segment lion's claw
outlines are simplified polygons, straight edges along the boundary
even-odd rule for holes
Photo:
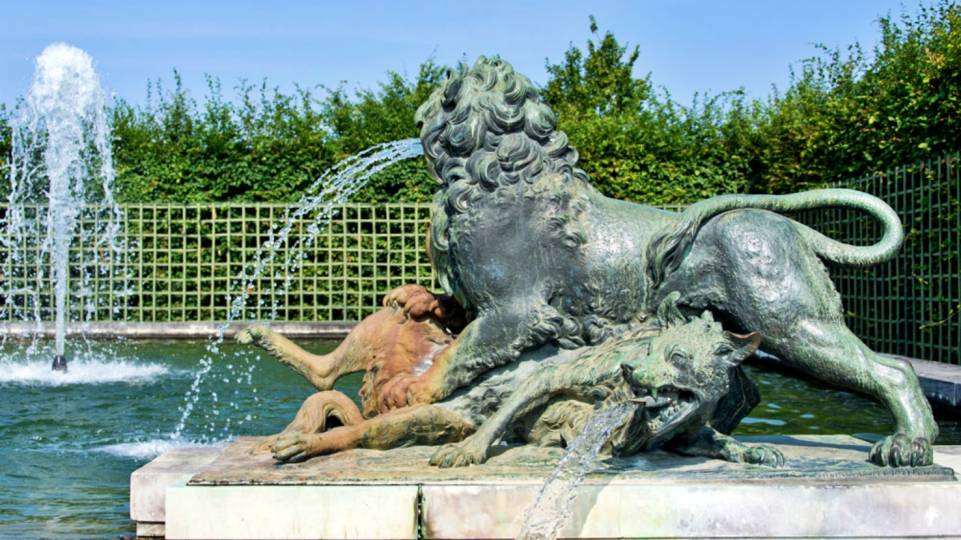
[[[378,410],[382,414],[394,409],[403,407],[408,405],[408,391],[410,387],[418,378],[410,373],[399,373],[385,383],[380,393]]]
[[[875,443],[869,452],[869,460],[876,465],[894,467],[931,465],[933,461],[933,449],[927,438],[919,437],[912,439],[904,433],[897,433],[886,437]]]
[[[762,465],[773,467],[781,467],[785,464],[785,459],[782,453],[777,449],[773,447],[765,445],[755,445],[750,447],[744,452],[743,461],[747,463]]]
[[[383,307],[390,307],[391,305],[402,306],[406,303],[411,296],[427,292],[426,288],[420,285],[414,284],[406,284],[391,290],[385,296],[383,300]]]
[[[442,468],[462,467],[481,464],[485,462],[487,457],[486,448],[478,448],[468,442],[458,444],[451,444],[445,445],[438,449],[429,460],[429,464],[435,466]]]
[[[271,446],[271,452],[275,460],[287,463],[291,463],[303,461],[311,457],[311,440],[308,436],[298,432],[281,433]]]
[[[402,373],[396,375],[386,383],[380,393],[378,410],[382,414],[391,410],[412,405],[431,403],[436,399],[430,383],[415,375],[407,373]]]
[[[264,341],[269,330],[264,326],[260,324],[253,324],[244,329],[236,334],[235,339],[239,344],[253,344],[259,346],[263,346]]]
[[[443,310],[436,296],[421,285],[409,284],[394,289],[385,296],[383,303],[385,307],[394,306],[401,309],[408,317],[416,319],[431,315],[440,318],[443,314]]]

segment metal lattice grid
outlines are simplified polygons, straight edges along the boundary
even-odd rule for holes
[[[125,204],[122,234],[127,245],[118,269],[110,264],[93,274],[85,295],[93,295],[94,301],[81,299],[81,292],[71,288],[70,320],[153,322],[226,320],[231,299],[237,296],[245,284],[240,278],[249,272],[259,253],[287,213],[288,206],[280,204],[213,204],[167,205]],[[423,240],[429,221],[429,204],[396,204],[374,205],[353,204],[337,207],[331,220],[310,245],[294,250],[294,243],[306,237],[310,216],[294,225],[290,243],[282,246],[258,278],[249,282],[244,319],[256,319],[352,321],[360,319],[376,310],[384,293],[404,283],[434,284]],[[52,319],[52,291],[43,277],[38,284],[36,274],[42,267],[41,246],[45,208],[28,207],[28,230],[16,262],[7,250],[0,253],[0,306],[40,315],[43,320]],[[79,269],[93,247],[77,241],[71,250],[72,281],[79,280]],[[98,226],[97,212],[85,213],[78,226],[81,230]],[[84,304],[98,307],[85,315]]]
[[[843,301],[848,326],[873,349],[883,352],[954,364],[961,363],[961,271],[958,266],[961,253],[961,179],[956,155],[835,184],[876,195],[892,206],[904,223],[906,238],[899,254],[888,262],[868,268],[854,268],[830,265],[829,270]],[[871,244],[881,235],[877,223],[857,212],[832,209],[804,212],[799,219],[831,237],[853,244]]]
[[[72,287],[71,320],[151,322],[174,321],[225,321],[231,299],[241,292],[240,276],[253,264],[259,248],[271,240],[271,231],[286,214],[287,205],[255,203],[213,203],[180,205],[125,204],[123,234],[127,249],[119,269],[111,265],[89,274],[84,290]],[[960,364],[961,336],[961,175],[958,170],[958,156],[951,156],[837,184],[875,194],[893,206],[903,221],[907,233],[904,247],[895,259],[872,268],[828,267],[843,301],[848,324],[868,345],[879,351]],[[274,261],[249,287],[244,319],[356,321],[378,309],[382,295],[399,284],[419,283],[436,288],[424,245],[430,210],[427,204],[349,204],[338,207],[330,223],[297,260],[289,245],[282,247]],[[27,226],[19,260],[13,260],[5,244],[0,252],[0,306],[7,321],[14,310],[51,321],[53,297],[48,283],[37,283],[35,276],[42,267],[40,253],[45,210],[42,206],[24,208]],[[870,244],[879,237],[878,224],[857,212],[831,209],[804,212],[795,217],[836,239],[853,244]],[[76,242],[71,251],[71,283],[81,283],[84,263],[93,259],[97,247],[89,242]],[[82,214],[79,228],[93,230],[101,225],[102,213],[93,206]],[[296,223],[291,238],[305,238],[309,222]]]

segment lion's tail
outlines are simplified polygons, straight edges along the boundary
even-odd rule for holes
[[[680,222],[669,225],[655,237],[648,248],[648,274],[655,287],[677,268],[703,224],[719,214],[735,209],[761,209],[779,212],[790,212],[815,208],[840,207],[865,211],[881,223],[883,230],[882,238],[872,245],[858,246],[843,243],[832,239],[804,225],[797,223],[798,230],[809,246],[822,258],[839,264],[855,266],[868,266],[882,262],[894,256],[900,247],[904,236],[901,221],[891,207],[877,197],[851,189],[822,189],[787,195],[724,195],[697,202],[684,210]]]

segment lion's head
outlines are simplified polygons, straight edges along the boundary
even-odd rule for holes
[[[514,71],[510,64],[498,58],[480,57],[470,70],[462,65],[459,70],[450,72],[447,79],[419,108],[415,117],[431,174],[440,182],[448,194],[450,209],[456,212],[463,211],[476,199],[500,186],[533,181],[542,173],[556,173],[588,180],[586,174],[575,167],[578,157],[576,150],[568,145],[567,135],[556,129],[556,119],[552,110],[542,102],[534,86],[528,78]]]
[[[557,193],[557,186],[589,185],[587,174],[575,167],[579,155],[568,143],[567,135],[556,129],[556,118],[552,110],[542,102],[534,86],[528,78],[514,71],[510,64],[498,58],[480,57],[472,68],[463,67],[448,73],[448,78],[418,110],[415,117],[430,172],[442,187],[435,197],[430,236],[430,254],[441,284],[447,292],[457,295],[457,262],[450,259],[450,247],[460,239],[451,237],[449,225],[456,216],[465,215],[500,188],[513,188],[513,194],[544,192]],[[555,214],[560,245],[575,249],[580,241],[579,233],[569,224],[579,211],[568,207],[571,203],[570,198],[556,203]]]

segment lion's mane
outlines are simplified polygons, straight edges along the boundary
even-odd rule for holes
[[[429,247],[444,289],[452,290],[451,283],[457,279],[457,267],[449,259],[449,221],[464,214],[495,192],[509,190],[515,193],[541,191],[535,184],[555,186],[562,185],[589,185],[588,175],[576,166],[578,154],[569,144],[565,133],[556,129],[556,118],[552,110],[542,102],[532,82],[499,58],[480,57],[472,68],[462,66],[448,74],[448,78],[417,111],[416,118],[430,173],[442,186],[435,199]],[[579,212],[569,198],[558,202],[554,216],[561,247],[576,248],[581,236],[569,225]]]

